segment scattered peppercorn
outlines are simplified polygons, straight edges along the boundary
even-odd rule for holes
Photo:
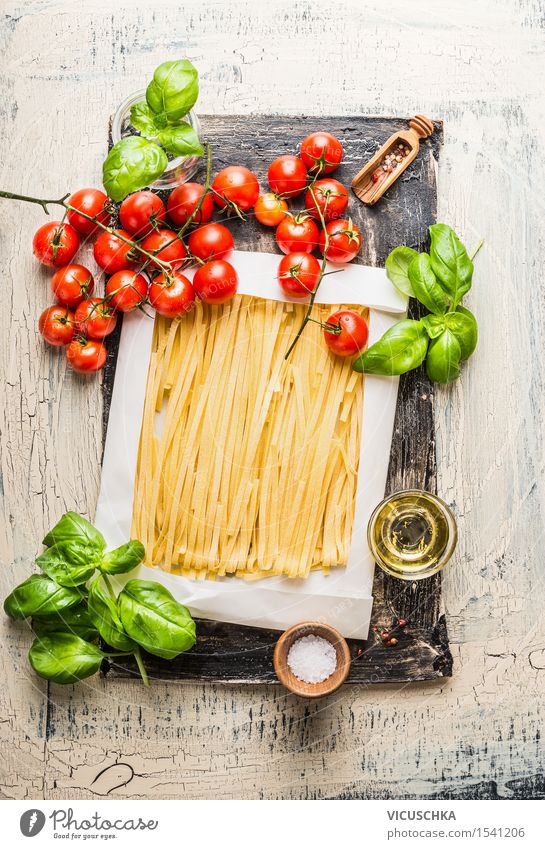
[[[386,642],[390,639],[390,635],[388,632],[384,631],[383,633],[382,631],[381,637],[384,642]]]
[[[407,620],[403,618],[399,618],[397,621],[397,623],[398,627],[403,628],[407,625]]]
[[[363,648],[359,647],[357,650],[357,656],[359,657],[363,655]]]
[[[388,645],[395,646],[398,642],[398,640],[394,637],[390,639],[389,638]]]

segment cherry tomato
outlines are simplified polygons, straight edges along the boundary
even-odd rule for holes
[[[307,190],[305,197],[305,206],[310,215],[315,218],[319,218],[318,208],[320,209],[326,222],[334,220],[341,217],[345,211],[348,205],[348,190],[338,181],[332,178],[326,178],[321,180],[316,181],[312,189]]]
[[[103,343],[92,339],[87,340],[79,339],[70,343],[66,350],[66,354],[68,362],[72,369],[79,373],[91,373],[102,369],[106,361],[107,354],[106,349]]]
[[[243,212],[247,211],[253,207],[259,195],[259,185],[256,175],[245,166],[228,166],[219,172],[214,179],[212,185],[214,193],[214,201],[221,210],[230,204],[234,205]]]
[[[327,255],[327,259],[335,263],[342,263],[349,262],[355,258],[361,247],[362,243],[362,238],[359,229],[352,223],[351,219],[338,219],[327,224],[325,230],[322,230],[319,239],[319,247],[323,256],[325,248],[325,231],[327,231],[329,238],[329,243]]]
[[[288,212],[288,206],[287,202],[271,192],[259,196],[255,204],[254,212],[257,220],[262,224],[269,227],[277,226],[285,217]]]
[[[343,157],[343,150],[341,142],[335,137],[327,132],[317,132],[310,135],[304,139],[301,145],[300,154],[301,158],[311,173],[320,175],[330,173],[336,169],[341,162]]]
[[[123,200],[119,212],[121,225],[130,234],[138,238],[142,238],[150,233],[166,220],[166,211],[163,201],[150,190],[136,192]]]
[[[41,226],[36,232],[33,239],[33,252],[37,259],[46,266],[59,268],[70,263],[80,247],[80,240],[76,231],[70,224],[53,221]]]
[[[200,199],[204,192],[204,186],[195,182],[191,182],[180,185],[172,191],[168,199],[168,213],[173,223],[178,227],[183,226],[195,209]],[[192,220],[192,223],[199,224],[209,221],[212,217],[214,209],[214,201],[211,193],[208,193],[204,199],[200,208]]]
[[[307,170],[302,160],[296,156],[292,155],[283,155],[274,160],[270,165],[268,171],[268,179],[270,187],[274,193],[294,197],[301,194],[306,187],[307,177]]]
[[[132,270],[126,269],[117,272],[110,277],[106,285],[106,295],[110,297],[108,302],[114,309],[124,313],[129,312],[140,306],[146,297],[148,286],[148,280],[141,274],[137,274]]]
[[[236,271],[230,263],[222,259],[210,261],[201,266],[194,275],[193,286],[196,294],[204,303],[221,304],[232,299],[237,292],[238,284],[238,276]]]
[[[93,188],[85,188],[77,191],[69,197],[67,203],[71,206],[83,213],[89,216],[96,217],[99,222],[107,226],[110,221],[110,213],[108,209],[108,199],[106,194],[100,190]],[[98,225],[74,211],[69,210],[67,214],[67,218],[69,222],[80,234],[88,236],[93,235],[101,229]]]
[[[72,264],[62,267],[54,273],[51,282],[51,288],[56,299],[60,304],[75,309],[84,299],[92,294],[94,286],[94,280],[90,271],[84,266],[77,264]]]
[[[181,316],[190,311],[195,299],[193,286],[187,277],[177,272],[167,275],[161,274],[154,278],[149,289],[149,302],[159,314],[172,318]]]
[[[174,231],[167,229],[163,229],[158,231],[154,231],[143,240],[141,247],[149,253],[153,254],[161,261],[171,263],[171,269],[178,269],[183,263],[187,256],[187,252],[183,243]],[[157,264],[152,262],[152,266]]]
[[[126,239],[131,239],[130,235],[126,230],[118,229],[113,231],[113,233],[103,232],[97,239],[94,245],[94,256],[97,264],[110,275],[120,270],[137,267],[139,259],[132,246],[115,235],[118,234]]]
[[[75,334],[74,313],[64,306],[54,305],[44,310],[40,316],[38,324],[39,331],[43,337],[50,345],[57,346],[63,346],[69,344],[72,340]]]
[[[225,258],[234,248],[234,241],[231,233],[226,227],[218,223],[213,222],[200,227],[192,232],[189,237],[188,242],[189,249],[192,255],[202,260]]]
[[[368,327],[363,317],[358,313],[352,310],[343,310],[333,313],[328,319],[326,323],[340,329],[340,332],[336,333],[324,330],[324,338],[327,346],[336,355],[344,357],[353,356],[364,350],[368,337]]]
[[[99,298],[89,298],[78,306],[75,312],[75,320],[80,334],[85,337],[97,340],[103,339],[114,331],[117,321],[117,316],[112,307],[105,303]]]
[[[276,232],[276,239],[278,246],[282,252],[286,254],[294,252],[305,252],[310,253],[317,247],[319,236],[319,230],[317,225],[311,217],[303,213],[296,215],[288,215],[278,226]]]
[[[304,252],[293,252],[283,257],[279,265],[277,275],[279,283],[285,294],[293,298],[307,298],[319,282],[321,267],[319,261],[311,254]]]

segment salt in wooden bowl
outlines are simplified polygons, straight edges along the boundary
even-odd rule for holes
[[[349,673],[351,660],[349,647],[346,641],[336,629],[331,626],[317,622],[305,622],[294,625],[284,632],[277,642],[274,651],[273,661],[276,674],[279,680],[288,690],[297,695],[309,698],[316,698],[331,694],[343,684]],[[333,673],[323,681],[316,683],[309,683],[297,678],[288,665],[288,654],[293,644],[302,637],[311,635],[324,638],[334,646],[336,654],[336,667]]]

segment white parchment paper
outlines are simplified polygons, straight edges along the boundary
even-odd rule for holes
[[[321,620],[334,626],[345,636],[365,639],[368,633],[372,602],[373,561],[366,542],[366,527],[371,512],[384,495],[397,397],[398,379],[366,376],[365,381],[361,449],[353,534],[348,564],[325,575],[316,570],[306,580],[273,577],[253,582],[231,576],[213,581],[194,581],[156,569],[140,566],[138,577],[160,581],[198,617],[282,630],[302,620]],[[154,322],[138,312],[124,316],[106,441],[100,493],[96,513],[96,522],[111,547],[119,545],[130,539],[133,495],[138,448]],[[370,308],[369,345],[375,341],[406,312],[407,301],[391,284],[384,270],[354,264],[345,266],[330,266],[332,271],[343,267],[343,272],[324,277],[316,301],[323,304],[359,304]],[[231,260],[239,275],[239,293],[287,301],[275,280],[279,256],[274,254],[234,251]]]

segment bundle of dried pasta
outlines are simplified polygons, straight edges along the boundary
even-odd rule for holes
[[[351,540],[358,467],[363,387],[361,376],[351,371],[351,363],[329,353],[315,324],[307,327],[288,361],[284,356],[303,318],[306,306],[240,296],[220,307],[199,303],[188,316],[176,321],[156,316],[140,444],[133,510],[133,535],[144,542],[148,563],[194,578],[222,576],[229,573],[248,578],[283,574],[297,579],[308,575],[310,570],[346,564]],[[315,317],[324,319],[339,306],[315,308]]]

